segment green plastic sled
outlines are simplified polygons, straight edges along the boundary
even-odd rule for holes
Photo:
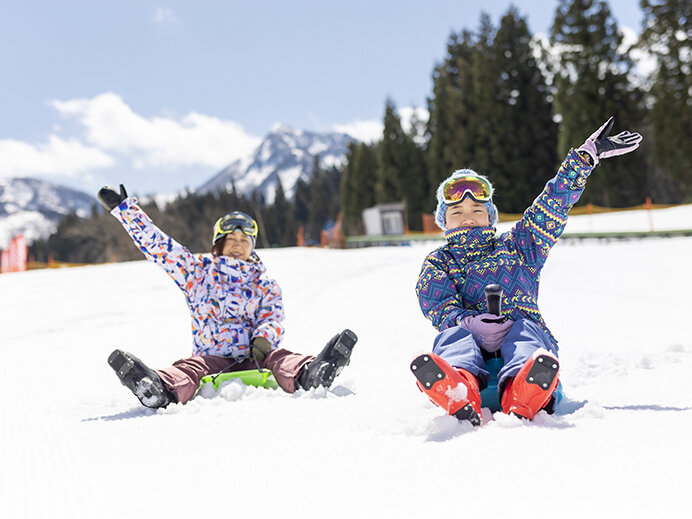
[[[268,389],[274,389],[278,387],[276,380],[270,371],[266,370],[246,370],[203,376],[200,382],[202,386],[207,383],[212,383],[217,391],[223,382],[233,379],[239,379],[246,385],[257,387],[262,387]]]

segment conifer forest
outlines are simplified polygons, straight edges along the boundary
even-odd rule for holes
[[[421,215],[434,211],[436,186],[456,169],[469,168],[488,176],[496,189],[495,203],[502,213],[520,213],[532,203],[571,147],[577,147],[611,115],[615,118],[614,132],[629,129],[645,136],[639,150],[615,161],[603,161],[580,202],[615,208],[636,206],[649,197],[656,203],[692,202],[692,120],[690,116],[692,84],[692,3],[687,0],[640,0],[644,20],[637,41],[627,47],[606,0],[567,0],[559,4],[547,39],[535,37],[517,9],[511,8],[497,21],[483,14],[474,30],[456,31],[440,42],[440,62],[430,64],[433,85],[427,101],[428,120],[413,119],[404,125],[393,99],[383,100],[383,133],[378,143],[351,142],[343,168],[323,168],[317,155],[309,181],[299,180],[292,199],[288,199],[280,182],[271,204],[259,196],[230,191],[204,194],[186,193],[160,209],[154,202],[142,205],[160,229],[195,252],[209,251],[213,221],[232,210],[242,210],[257,218],[260,228],[259,247],[295,245],[300,228],[307,243],[319,242],[321,228],[338,219],[346,236],[363,234],[362,211],[376,204],[405,201],[407,227],[422,231]],[[103,212],[96,200],[90,218],[66,217],[51,238],[33,243],[29,253],[40,262],[50,257],[60,261],[87,263],[141,259],[141,254],[114,218]],[[650,55],[651,71],[636,67],[636,56]]]

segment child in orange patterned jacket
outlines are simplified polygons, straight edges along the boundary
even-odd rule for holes
[[[135,394],[143,405],[153,408],[165,407],[170,403],[185,403],[195,395],[203,376],[216,373],[266,368],[272,372],[279,386],[287,392],[321,386],[329,387],[338,374],[349,361],[357,337],[348,329],[331,339],[317,357],[294,353],[278,347],[285,330],[281,323],[284,317],[281,289],[275,281],[266,275],[266,268],[254,250],[258,229],[255,220],[240,211],[232,212],[216,221],[210,257],[194,254],[161,231],[138,205],[135,198],[128,196],[122,183],[119,192],[107,185],[98,192],[99,200],[121,223],[146,258],[163,268],[185,295],[192,319],[193,354],[164,369],[152,370],[135,356],[122,350],[115,350],[107,360],[123,384]]]

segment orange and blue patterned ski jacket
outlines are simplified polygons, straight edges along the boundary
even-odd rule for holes
[[[522,219],[509,231],[497,236],[493,227],[461,228],[450,230],[445,233],[447,244],[430,253],[425,259],[416,286],[416,292],[422,312],[439,332],[458,325],[465,316],[487,313],[484,290],[486,285],[496,283],[503,288],[502,306],[504,315],[514,320],[529,319],[539,323],[557,348],[557,342],[543,320],[537,304],[540,274],[549,252],[564,230],[571,207],[579,200],[593,167],[587,164],[573,148],[564,160],[555,177],[548,181],[542,192],[525,212]]]
[[[159,266],[170,276],[185,295],[192,319],[193,355],[215,355],[242,359],[250,355],[250,341],[256,337],[266,338],[275,350],[285,332],[281,323],[284,319],[282,295],[278,284],[266,275],[266,268],[254,252],[248,262],[225,256],[213,256],[195,255],[161,231],[138,205],[136,198],[132,197],[125,200],[111,212],[118,219],[145,257]]]

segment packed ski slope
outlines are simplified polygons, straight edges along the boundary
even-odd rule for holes
[[[413,288],[425,254],[440,243],[354,250],[276,249],[259,253],[283,289],[287,314],[285,348],[316,354],[330,336],[348,326],[360,336],[351,362],[330,392],[319,390],[290,394],[229,384],[216,395],[200,395],[188,404],[157,411],[142,408],[133,395],[118,382],[105,360],[114,347],[128,349],[154,367],[163,367],[191,352],[189,322],[184,300],[168,277],[146,261],[0,276],[0,386],[4,401],[0,409],[0,518],[281,517],[492,517],[682,517],[689,513],[692,415],[692,274],[692,237],[621,242],[560,242],[552,252],[543,273],[539,305],[559,341],[565,398],[557,416],[540,415],[533,423],[486,411],[482,428],[474,429],[442,414],[416,388],[408,367],[414,355],[430,349],[435,332],[419,311]],[[692,207],[669,210],[670,220],[692,222]]]

